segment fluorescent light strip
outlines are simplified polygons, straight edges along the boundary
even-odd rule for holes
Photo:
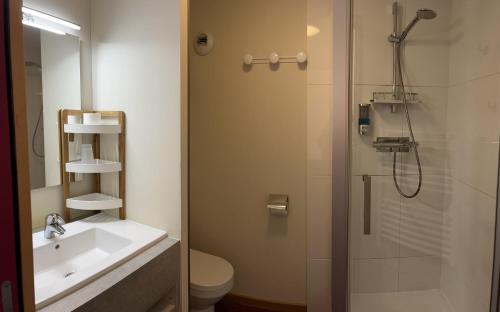
[[[24,20],[21,22],[25,25],[37,28],[51,32],[57,34],[61,35],[65,35],[66,33],[54,28],[43,25],[28,21]]]
[[[76,30],[80,30],[81,28],[80,26],[61,19],[41,12],[25,7],[22,7],[22,12],[36,16],[50,21],[59,24]]]

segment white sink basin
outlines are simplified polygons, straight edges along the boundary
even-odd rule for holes
[[[120,220],[102,213],[86,219],[65,225],[66,233],[53,239],[44,239],[43,232],[33,233],[35,286],[35,296],[36,308],[39,309],[53,302],[105,273],[146,249],[166,236],[166,232],[127,220]]]
[[[35,284],[37,288],[42,288],[47,287],[58,281],[63,280],[77,272],[92,266],[132,243],[132,241],[98,228],[91,228],[68,238],[39,247],[34,249],[34,260]]]

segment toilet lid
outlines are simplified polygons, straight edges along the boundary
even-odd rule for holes
[[[202,290],[216,290],[223,287],[232,282],[234,271],[232,265],[227,261],[219,257],[191,249],[190,252],[190,287]]]

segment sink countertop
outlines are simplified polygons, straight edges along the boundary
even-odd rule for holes
[[[105,213],[101,213],[82,220],[69,223],[64,226],[66,230],[65,234],[51,239],[44,238],[43,231],[33,234],[33,240],[35,271],[35,298],[37,310],[68,295],[124,263],[167,237],[167,232],[129,220],[121,220]],[[95,262],[88,264],[84,257],[87,249]],[[61,274],[60,270],[73,266],[73,270],[65,276]],[[102,255],[97,261],[92,254]],[[109,247],[111,251],[106,254],[102,251]],[[113,249],[119,242],[123,245]],[[86,249],[82,249],[82,245],[89,245]],[[104,235],[98,233],[109,233]]]

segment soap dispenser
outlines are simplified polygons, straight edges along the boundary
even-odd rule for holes
[[[363,136],[368,135],[370,126],[370,110],[371,104],[367,103],[363,103],[365,104],[359,104],[359,111],[358,124],[359,134]]]

